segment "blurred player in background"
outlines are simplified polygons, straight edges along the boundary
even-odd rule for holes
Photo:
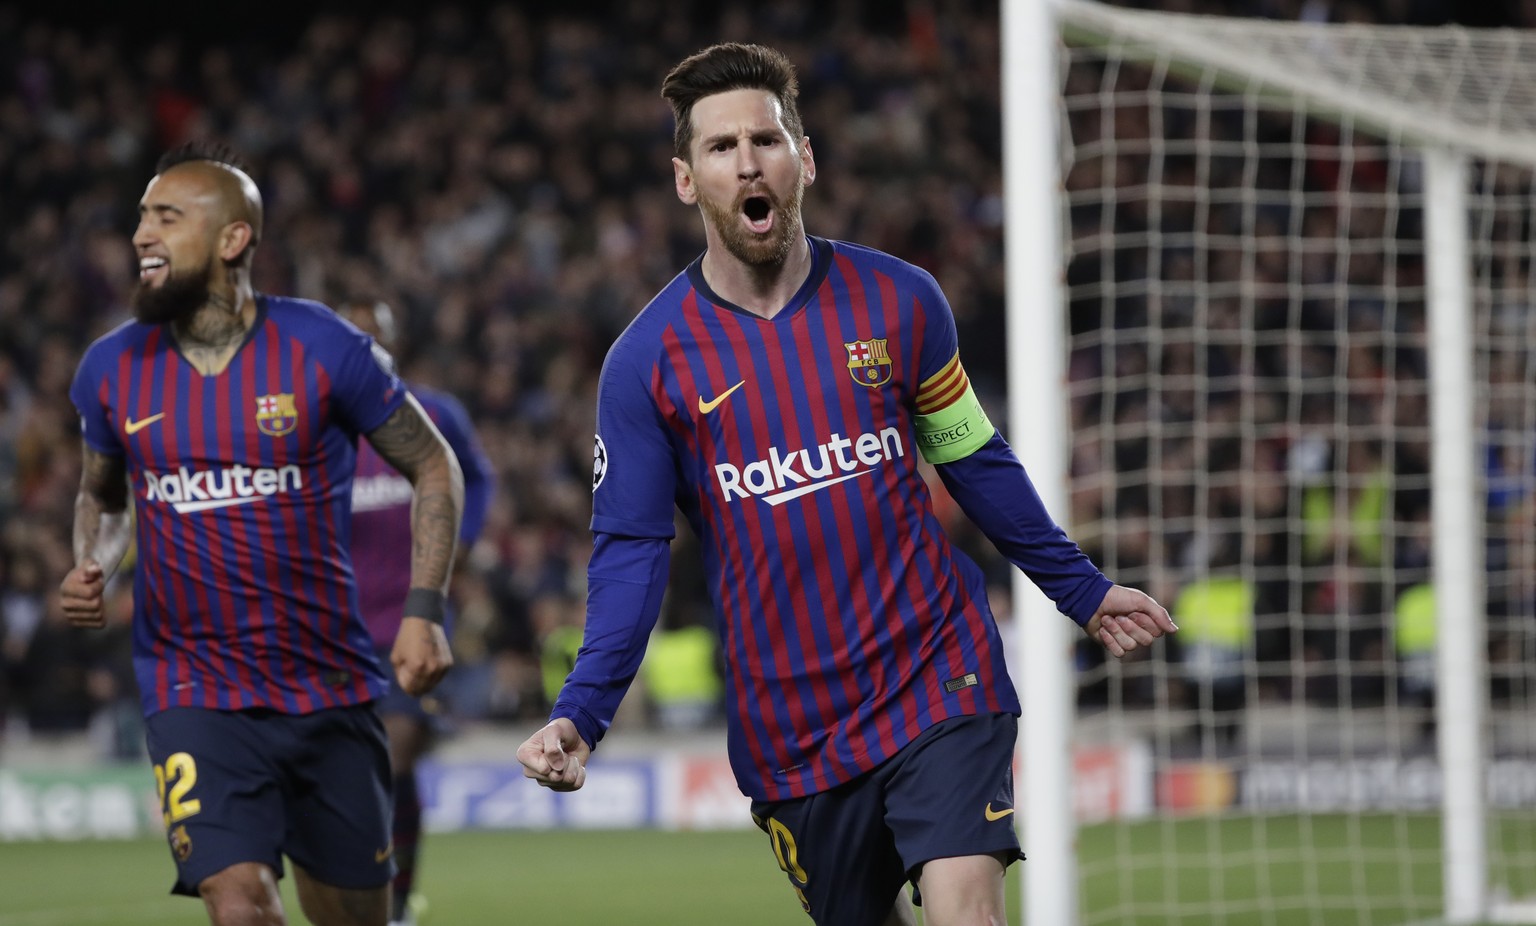
[[[676,117],[674,177],[678,198],[701,209],[708,249],[652,301],[611,348],[600,379],[587,621],[583,647],[546,725],[518,749],[527,775],[559,791],[582,786],[588,754],[602,737],[639,665],[666,587],[674,502],[700,538],[728,665],[729,751],[736,777],[808,913],[823,926],[874,926],[915,921],[901,887],[913,881],[928,926],[1004,922],[1004,870],[1020,854],[1013,813],[1011,768],[1019,707],[979,568],[946,540],[918,468],[919,454],[932,463],[965,513],[1089,635],[1117,657],[1176,629],[1164,608],[1140,591],[1111,584],[1050,518],[1013,451],[989,421],[961,366],[954,321],[944,296],[929,273],[886,254],[805,234],[800,202],[817,169],[797,111],[797,78],[789,59],[767,47],[731,44],[712,47],[678,64],[662,85]]]
[[[353,530],[350,550],[363,618],[380,659],[387,659],[402,624],[401,605],[410,590],[412,484],[369,444],[360,445],[353,491]],[[422,834],[422,813],[416,774],[417,762],[429,750],[435,731],[434,716],[443,708],[436,699],[415,697],[394,683],[376,703],[387,733],[393,778],[393,845],[397,872],[393,880],[390,918],[392,924],[412,924],[416,920],[410,904],[421,905],[420,897],[412,899]],[[468,554],[484,525],[495,483],[495,471],[476,438],[467,412],[453,396],[417,385],[407,387],[447,441],[463,472],[464,506],[458,545],[460,562]],[[389,305],[381,301],[353,300],[346,303],[341,314],[393,355],[398,344],[396,319]]]
[[[389,687],[362,619],[347,553],[358,434],[413,482],[411,589],[391,659],[401,688],[418,696],[435,686],[452,662],[441,623],[463,503],[462,477],[451,450],[372,340],[319,303],[256,294],[250,270],[263,222],[258,188],[225,149],[189,145],[163,157],[142,198],[133,243],[140,270],[133,319],[91,344],[70,388],[83,428],[83,471],[74,520],[75,566],[63,580],[60,599],[72,623],[102,627],[104,589],[136,530],[134,662],[170,848],[179,874],[172,892],[201,897],[215,926],[282,926],[286,921],[276,883],[289,856],[303,913],[317,926],[384,926],[392,863],[388,756],[381,722],[369,704]]]

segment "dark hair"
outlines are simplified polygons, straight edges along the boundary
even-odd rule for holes
[[[247,168],[237,153],[230,146],[218,142],[195,140],[183,144],[164,153],[156,164],[155,174],[159,175],[178,165],[194,161],[210,161],[248,173]]]
[[[724,43],[709,47],[683,60],[664,78],[661,94],[671,105],[675,120],[674,144],[676,156],[688,161],[693,132],[691,120],[692,109],[697,101],[708,96],[737,89],[761,89],[772,93],[780,101],[786,128],[797,144],[804,133],[797,105],[799,87],[795,67],[783,53],[768,47],[754,44]]]

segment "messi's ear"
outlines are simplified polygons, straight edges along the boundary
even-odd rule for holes
[[[814,156],[811,145],[811,141],[807,135],[801,138],[800,155],[804,185],[809,186],[813,184],[816,176],[816,168]]]
[[[672,162],[674,170],[675,189],[678,197],[685,205],[695,205],[698,200],[698,192],[692,175],[691,166],[681,158],[673,157]]]

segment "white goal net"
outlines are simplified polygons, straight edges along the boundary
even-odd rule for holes
[[[1536,346],[1536,33],[1321,25],[1152,14],[1068,0],[1053,4],[1059,33],[1060,215],[1069,458],[1062,520],[1113,580],[1148,590],[1170,609],[1182,632],[1144,658],[1106,663],[1093,644],[1079,644],[1075,672],[1076,921],[1085,924],[1391,924],[1536,922]]]

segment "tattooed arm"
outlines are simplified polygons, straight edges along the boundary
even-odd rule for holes
[[[128,506],[125,458],[101,453],[86,446],[83,451],[81,484],[77,495],[73,531],[73,550],[76,564],[61,583],[61,604],[67,619],[76,626],[100,628],[105,624],[103,593],[106,581],[117,568],[127,550],[131,537],[132,516]]]
[[[401,688],[415,696],[430,690],[453,664],[441,622],[444,599],[448,588],[463,508],[463,475],[453,452],[414,397],[408,396],[406,402],[366,437],[382,457],[412,482],[414,493],[411,516],[411,590],[405,602],[405,614],[391,654]]]

